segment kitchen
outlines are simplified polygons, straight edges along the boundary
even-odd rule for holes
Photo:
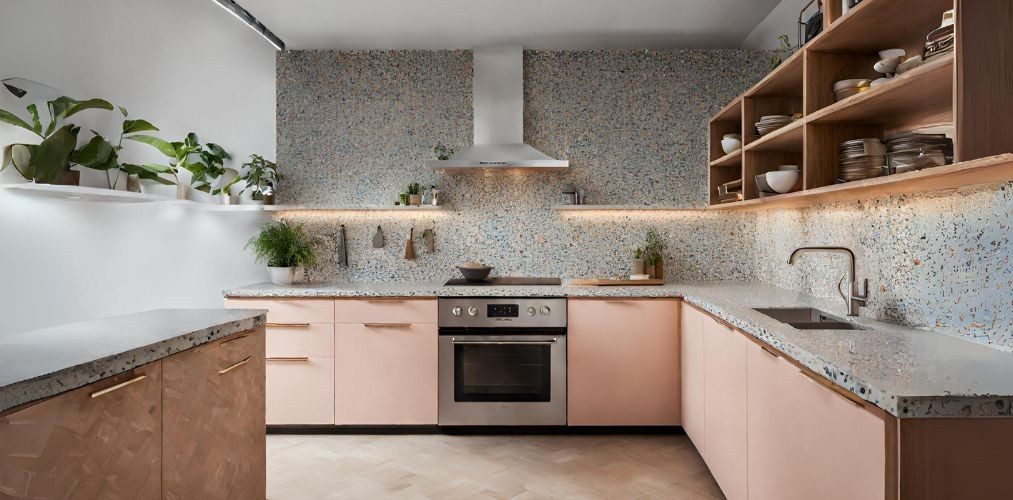
[[[79,127],[74,186],[47,180],[11,147],[11,166],[0,171],[4,274],[0,342],[0,493],[13,498],[175,498],[590,497],[613,498],[998,498],[1013,436],[1013,328],[1009,231],[1013,153],[1008,57],[1000,48],[1013,22],[1008,2],[865,0],[853,6],[819,1],[819,22],[800,25],[816,8],[800,1],[602,2],[541,7],[535,2],[384,2],[377,4],[188,0],[177,2],[93,0],[75,6],[49,1],[4,3],[3,38],[23,49],[4,53],[0,108],[16,114],[29,128],[0,122],[1,144],[40,144],[27,104],[35,103],[47,127],[47,103],[63,95],[103,100],[62,120]],[[115,169],[89,159],[85,147],[99,134],[118,148]],[[924,157],[936,165],[904,165],[904,133],[917,130]],[[165,154],[149,136],[183,145],[192,131],[196,150],[181,158]],[[224,174],[200,185],[198,164],[238,173],[223,197]],[[52,42],[24,44],[39,37],[31,20],[56,19]],[[300,258],[280,257],[273,235],[294,238]],[[877,71],[895,48],[904,53],[885,76]],[[958,43],[949,51],[935,39],[949,28]],[[783,32],[792,45],[811,37],[799,50],[776,50]],[[494,281],[465,282],[476,271]],[[793,181],[776,193],[778,176]]]

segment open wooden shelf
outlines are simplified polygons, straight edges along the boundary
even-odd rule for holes
[[[874,52],[890,48],[903,48],[910,53],[914,53],[912,49],[920,47],[928,33],[940,25],[942,12],[954,8],[954,0],[865,0],[846,14],[833,21],[826,30],[807,44],[804,48],[810,51],[833,52]]]
[[[772,96],[776,97],[793,96],[802,97],[804,66],[803,53],[800,49],[793,54],[742,95],[746,97]]]
[[[797,120],[760,138],[744,147],[748,151],[778,151],[801,152],[803,147],[803,126],[806,120]]]
[[[722,157],[710,163],[710,167],[731,167],[740,165],[742,152],[742,148]]]
[[[772,208],[797,208],[826,203],[862,200],[895,195],[930,192],[979,185],[1013,181],[1013,154],[1005,154],[976,160],[917,171],[827,186],[768,197],[710,206],[709,210],[761,209]]]
[[[740,121],[741,117],[741,97],[737,97],[728,104],[711,119],[710,122],[723,121],[732,121],[730,122]]]
[[[581,212],[604,211],[630,211],[641,212],[656,211],[658,212],[665,211],[669,212],[674,211],[698,211],[702,209],[698,208],[692,208],[673,206],[625,205],[556,205],[551,207],[553,211],[566,212]]]

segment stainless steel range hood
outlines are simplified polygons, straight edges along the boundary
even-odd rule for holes
[[[447,171],[470,169],[491,169],[522,168],[536,170],[566,170],[569,166],[568,160],[557,160],[523,143],[523,52],[520,46],[477,47],[473,52],[473,82],[474,144],[455,154],[448,160],[434,160],[427,163],[430,168]]]

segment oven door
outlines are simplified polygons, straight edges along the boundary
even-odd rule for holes
[[[439,425],[566,425],[566,335],[464,335],[441,335],[439,341]]]

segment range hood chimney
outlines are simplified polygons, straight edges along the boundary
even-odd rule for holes
[[[569,166],[568,160],[557,160],[523,143],[523,52],[521,46],[492,46],[475,48],[473,52],[473,106],[474,136],[473,145],[455,154],[449,160],[434,160],[427,163],[429,167],[437,170],[522,168],[536,170],[566,170]]]

